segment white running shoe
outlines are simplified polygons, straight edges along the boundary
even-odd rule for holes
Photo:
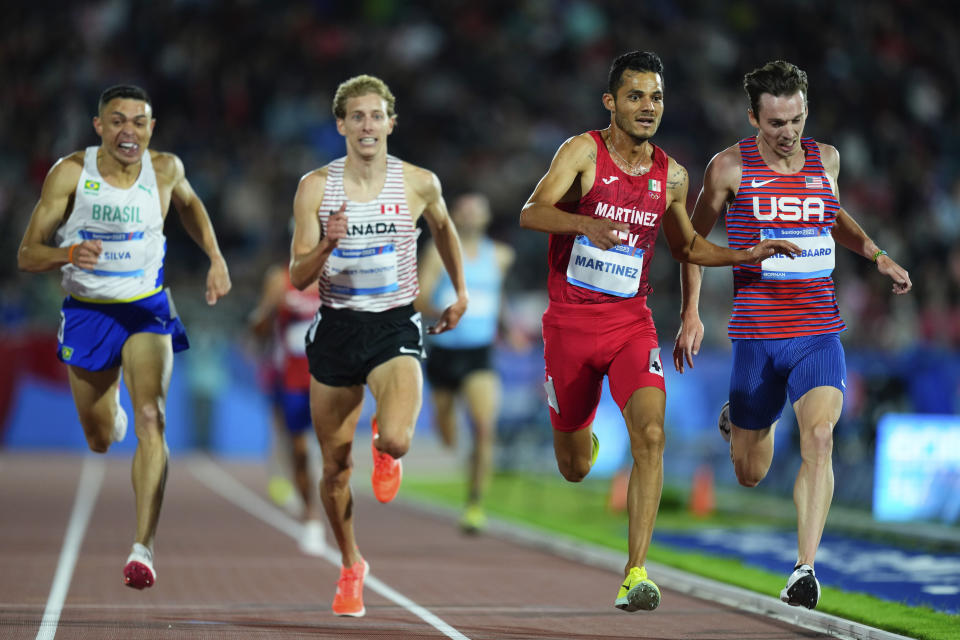
[[[112,442],[117,443],[122,441],[125,437],[128,425],[128,417],[120,402],[120,386],[118,382],[116,394],[116,413],[115,422],[112,433]]]
[[[117,443],[122,442],[125,437],[128,425],[128,417],[125,411],[122,407],[118,406],[114,427],[112,433],[112,442]]]
[[[820,585],[811,566],[803,564],[795,568],[790,576],[785,587],[780,594],[780,600],[792,606],[802,606],[808,609],[813,609],[817,606],[820,596]]]
[[[302,553],[313,556],[322,556],[326,549],[325,538],[325,530],[322,522],[318,520],[309,520],[303,524],[302,532],[299,543],[299,548]]]
[[[718,426],[720,433],[724,440],[729,443],[731,440],[731,423],[729,413],[729,401],[726,401],[723,405],[720,412],[718,420]]]
[[[152,551],[145,546],[139,543],[134,543],[123,572],[125,585],[140,590],[153,586],[156,581],[156,572],[152,563]]]

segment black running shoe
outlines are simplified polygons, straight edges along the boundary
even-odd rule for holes
[[[797,567],[788,579],[787,584],[780,594],[780,600],[792,606],[802,606],[808,609],[813,609],[817,606],[820,596],[820,585],[811,566],[804,564]]]
[[[718,419],[718,428],[724,440],[729,443],[731,440],[731,424],[729,414],[729,400],[722,405],[722,407]]]

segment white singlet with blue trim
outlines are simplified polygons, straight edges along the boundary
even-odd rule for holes
[[[412,303],[419,291],[416,257],[417,241],[420,231],[413,222],[406,199],[403,175],[403,161],[388,154],[384,185],[376,198],[367,202],[356,202],[348,199],[343,188],[343,174],[346,158],[339,158],[328,165],[324,195],[317,214],[322,228],[326,229],[329,216],[339,210],[342,203],[346,200],[347,237],[340,240],[327,261],[319,280],[319,291],[322,305],[337,309],[348,309],[370,312],[380,312]]]
[[[85,270],[69,263],[62,267],[62,286],[72,297],[87,301],[119,302],[137,300],[158,292],[162,289],[165,248],[164,223],[156,177],[149,150],[142,154],[140,176],[129,189],[114,188],[104,180],[97,168],[98,147],[92,146],[85,149],[84,164],[76,189],[73,209],[65,224],[56,232],[55,241],[58,247],[65,247],[88,240],[101,240],[103,249],[96,267],[91,270]]]

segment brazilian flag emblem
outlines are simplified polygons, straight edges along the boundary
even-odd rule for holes
[[[71,360],[74,351],[73,348],[67,346],[63,346],[61,350],[63,359],[68,361]]]
[[[100,188],[100,182],[92,180],[86,180],[84,183],[84,189],[88,191],[92,191],[97,192]]]

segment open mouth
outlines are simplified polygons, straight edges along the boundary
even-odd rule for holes
[[[120,150],[126,154],[134,154],[138,152],[140,148],[139,144],[135,142],[125,141],[121,141],[118,146]]]

